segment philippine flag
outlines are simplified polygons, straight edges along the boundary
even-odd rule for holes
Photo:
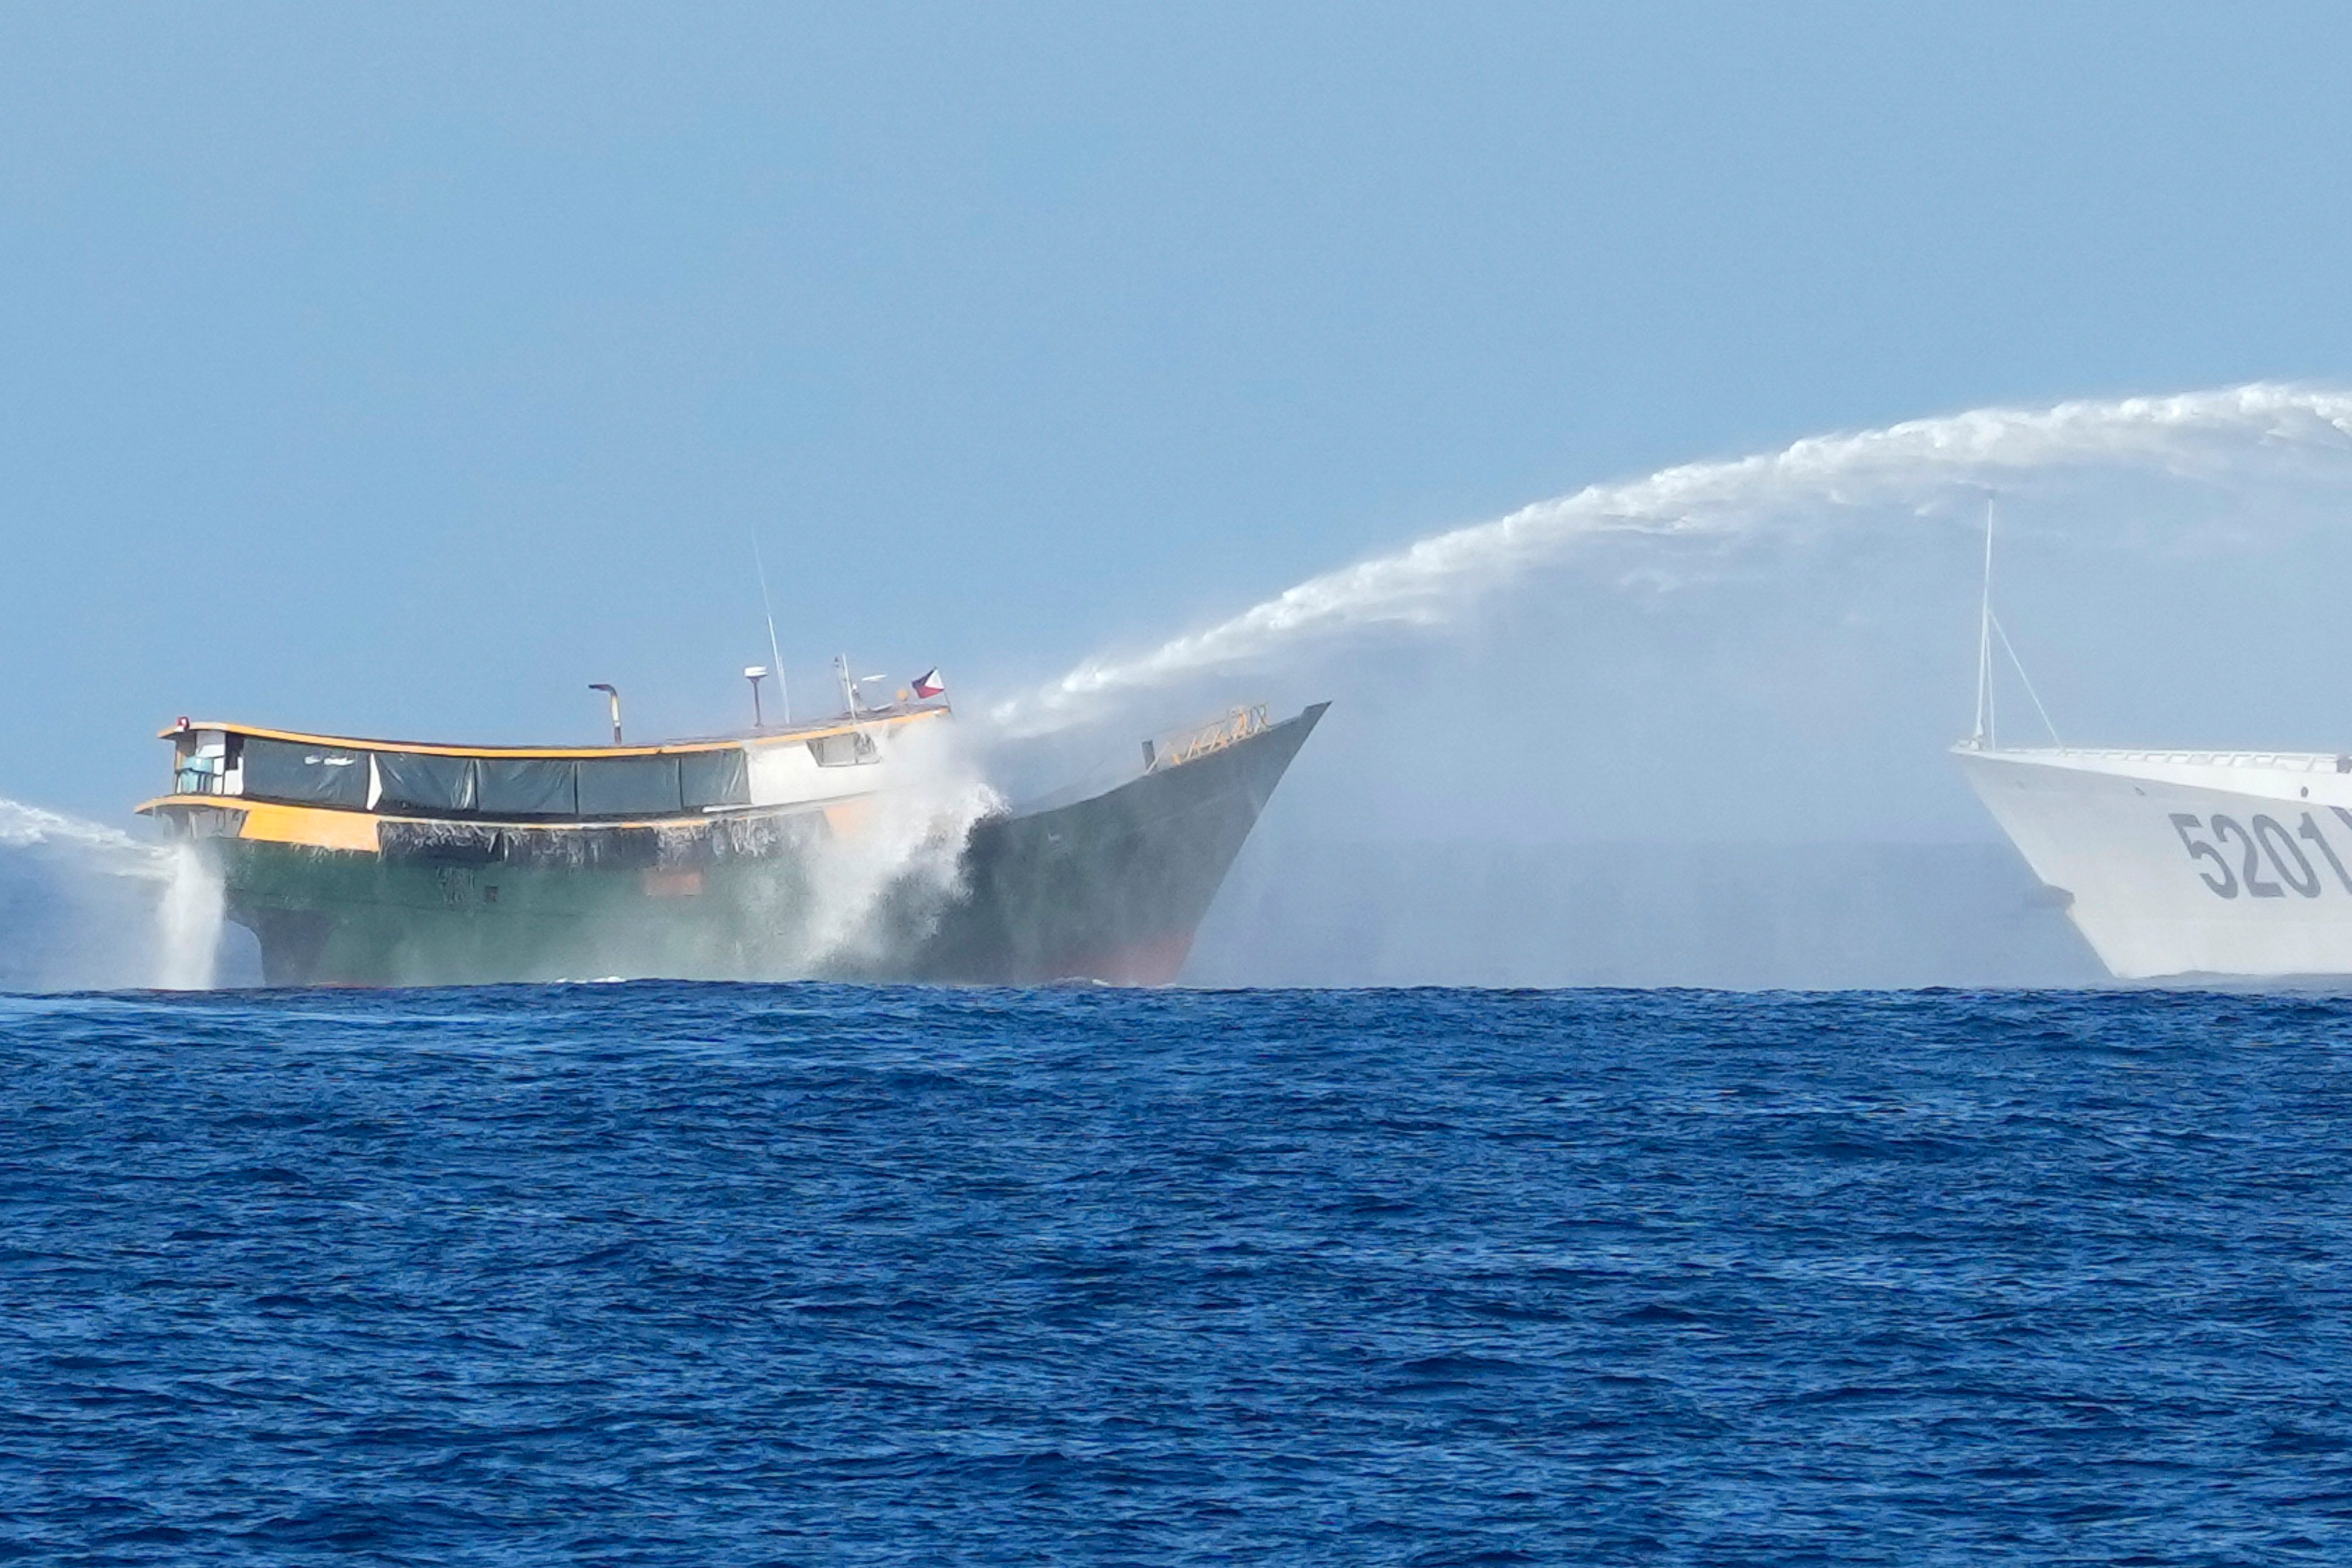
[[[916,678],[912,685],[913,694],[919,699],[928,699],[943,695],[945,688],[939,669],[934,667],[925,674]]]

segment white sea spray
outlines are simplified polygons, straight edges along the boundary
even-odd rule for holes
[[[944,724],[903,727],[891,741],[889,788],[822,810],[821,823],[798,853],[772,865],[768,896],[761,901],[760,928],[744,952],[751,972],[772,979],[853,976],[891,967],[891,960],[922,939],[957,891],[965,843],[975,822],[1003,807],[1003,797],[985,780],[973,756]]]
[[[190,844],[156,844],[102,823],[0,798],[0,850],[14,862],[14,882],[32,907],[38,930],[16,934],[17,962],[10,967],[7,983],[38,988],[147,987],[196,990],[212,986],[224,912],[220,882]]]
[[[0,799],[0,848],[20,849],[41,848],[85,854],[92,871],[105,873],[165,879],[171,874],[165,859],[157,847],[114,828],[14,800]]]
[[[158,910],[157,986],[167,990],[200,990],[213,988],[225,911],[224,888],[217,869],[209,863],[192,842],[181,841],[164,852],[171,871]]]

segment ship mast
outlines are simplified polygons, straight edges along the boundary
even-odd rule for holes
[[[771,669],[778,684],[782,721],[785,727],[790,727],[791,720],[788,682],[781,659],[772,606],[758,534],[755,528],[751,536],[758,580],[772,655]],[[756,685],[754,691],[756,707]]]
[[[1976,724],[1969,744],[1974,750],[1998,749],[1996,719],[1995,643],[2005,653],[2021,685],[2048,734],[2053,747],[2063,749],[2064,745],[2015,648],[1990,606],[1993,557],[1993,497],[1989,494],[1987,500],[1984,577],[1981,600]]]
[[[1991,680],[1993,623],[1990,604],[1993,558],[1994,497],[1989,493],[1986,499],[1985,537],[1975,718],[1970,746],[1980,750],[1998,743],[1994,739],[1993,688]]]

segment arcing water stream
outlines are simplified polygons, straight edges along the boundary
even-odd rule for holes
[[[2272,383],[2156,397],[2069,402],[2042,410],[1989,408],[1856,433],[1808,437],[1777,452],[1673,466],[1637,480],[1595,485],[1490,521],[1427,538],[1402,550],[1315,577],[1221,622],[1132,656],[1090,658],[1055,682],[996,705],[989,717],[1006,737],[1033,736],[1092,719],[1134,695],[1213,672],[1241,670],[1383,626],[1445,627],[1473,605],[1587,544],[1612,536],[1646,536],[1663,542],[1728,547],[1772,517],[1797,515],[1812,528],[1872,505],[1928,504],[1958,488],[2010,489],[2054,471],[2095,465],[2207,479],[2254,458],[2268,464],[2315,458],[2342,465],[2352,454],[2352,394]]]

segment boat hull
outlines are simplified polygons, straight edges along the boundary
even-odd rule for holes
[[[270,836],[213,804],[178,814],[221,876],[227,916],[256,935],[268,985],[410,986],[544,982],[614,977],[755,979],[814,976],[882,982],[1029,985],[1069,978],[1149,985],[1174,980],[1229,865],[1324,707],[1319,706],[1209,754],[1055,810],[983,817],[930,873],[903,874],[865,898],[854,940],[811,927],[839,906],[834,844],[857,831],[856,812],[839,810],[756,814],[681,829],[539,830],[524,824],[378,822],[342,845]]]
[[[1328,705],[1318,705],[1294,718],[1181,767],[1150,773],[1100,796],[1051,810],[983,820],[971,832],[957,891],[934,925],[907,949],[906,977],[934,981],[1028,984],[1077,977],[1127,984],[1162,984],[1175,978],[1223,877],[1280,779]]]
[[[1963,747],[1956,755],[1977,793],[2112,975],[2131,980],[2329,978],[2352,976],[2352,775],[2342,759],[2324,755],[2116,752],[2077,750],[1982,751]]]

